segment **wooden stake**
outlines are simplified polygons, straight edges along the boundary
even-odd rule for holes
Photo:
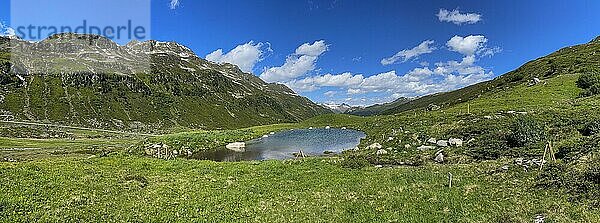
[[[552,146],[552,144],[551,142],[547,142],[546,146],[544,150],[544,153],[541,161],[540,170],[541,171],[543,167],[545,161],[546,155],[548,152],[550,157],[553,162],[556,162],[556,160]]]
[[[548,144],[550,152],[552,159],[553,162],[556,162],[556,160],[553,149],[552,144],[549,142]]]
[[[452,173],[448,173],[449,186],[451,189],[452,185],[452,181],[453,177]]]
[[[546,155],[548,150],[548,146],[547,144],[544,150],[543,156],[541,161],[540,170],[541,171],[543,167],[545,160]]]

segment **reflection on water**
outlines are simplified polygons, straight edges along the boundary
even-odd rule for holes
[[[265,160],[275,159],[280,160],[294,158],[294,154],[300,151],[309,156],[316,156],[321,155],[326,151],[338,153],[345,150],[355,148],[366,135],[359,131],[344,129],[302,129],[300,130],[293,130],[277,133],[266,138],[260,138],[246,142],[246,148],[245,152],[237,152],[224,148],[216,150],[201,152],[194,155],[196,159],[223,161]]]

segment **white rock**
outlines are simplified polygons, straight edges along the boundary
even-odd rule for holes
[[[390,141],[394,140],[394,137],[389,137],[387,141],[389,142]]]
[[[437,139],[433,138],[431,138],[426,141],[431,144],[436,144],[437,143]]]
[[[268,138],[270,136],[268,135],[263,135],[262,138]]]
[[[384,166],[380,165],[376,165],[375,168],[382,168]]]
[[[447,147],[448,145],[448,141],[444,140],[438,140],[436,144],[441,147]]]
[[[348,129],[345,127],[340,128],[343,130],[344,130]]]
[[[377,155],[383,155],[388,154],[388,151],[383,149],[381,149],[377,151],[376,154]]]
[[[244,142],[236,142],[226,145],[226,147],[227,149],[232,150],[238,152],[244,152],[245,150],[245,146],[246,146]]]
[[[411,148],[411,145],[410,144],[406,144],[403,146],[407,149]]]
[[[436,163],[440,163],[444,162],[444,157],[443,153],[438,153],[436,157],[435,156],[434,161],[438,162]]]
[[[437,148],[434,146],[427,146],[423,145],[416,148],[421,151],[431,150]]]
[[[381,149],[382,147],[382,145],[378,143],[374,143],[370,145],[366,148],[369,149]]]
[[[450,138],[448,142],[449,142],[449,144],[453,146],[460,147],[463,145],[463,141],[462,139],[454,138]]]
[[[331,127],[330,126],[326,126],[325,129],[330,129]]]
[[[275,134],[275,132],[271,132],[268,134],[273,135]]]

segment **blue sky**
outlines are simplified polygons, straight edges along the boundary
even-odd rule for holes
[[[317,102],[347,103],[357,105],[365,105],[390,101],[398,97],[411,97],[451,90],[492,78],[514,69],[526,62],[567,46],[587,42],[599,35],[600,16],[596,15],[600,7],[600,1],[560,1],[556,0],[532,1],[474,1],[416,1],[300,0],[294,1],[264,0],[260,1],[238,0],[205,1],[191,0],[153,0],[151,10],[151,39],[175,41],[189,47],[201,57],[218,62],[236,63],[246,71],[253,73],[267,81],[285,83],[301,94]],[[9,0],[0,2],[0,20],[10,25]]]

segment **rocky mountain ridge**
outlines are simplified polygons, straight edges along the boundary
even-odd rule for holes
[[[101,36],[76,34],[56,34],[40,42],[29,42],[0,36],[0,113],[5,119],[113,129],[128,129],[145,132],[179,127],[208,129],[223,128],[236,128],[267,124],[298,121],[330,111],[295,93],[284,85],[266,83],[254,75],[242,72],[236,65],[212,63],[199,57],[188,48],[174,42],[145,41],[141,42],[135,41],[123,46]]]

